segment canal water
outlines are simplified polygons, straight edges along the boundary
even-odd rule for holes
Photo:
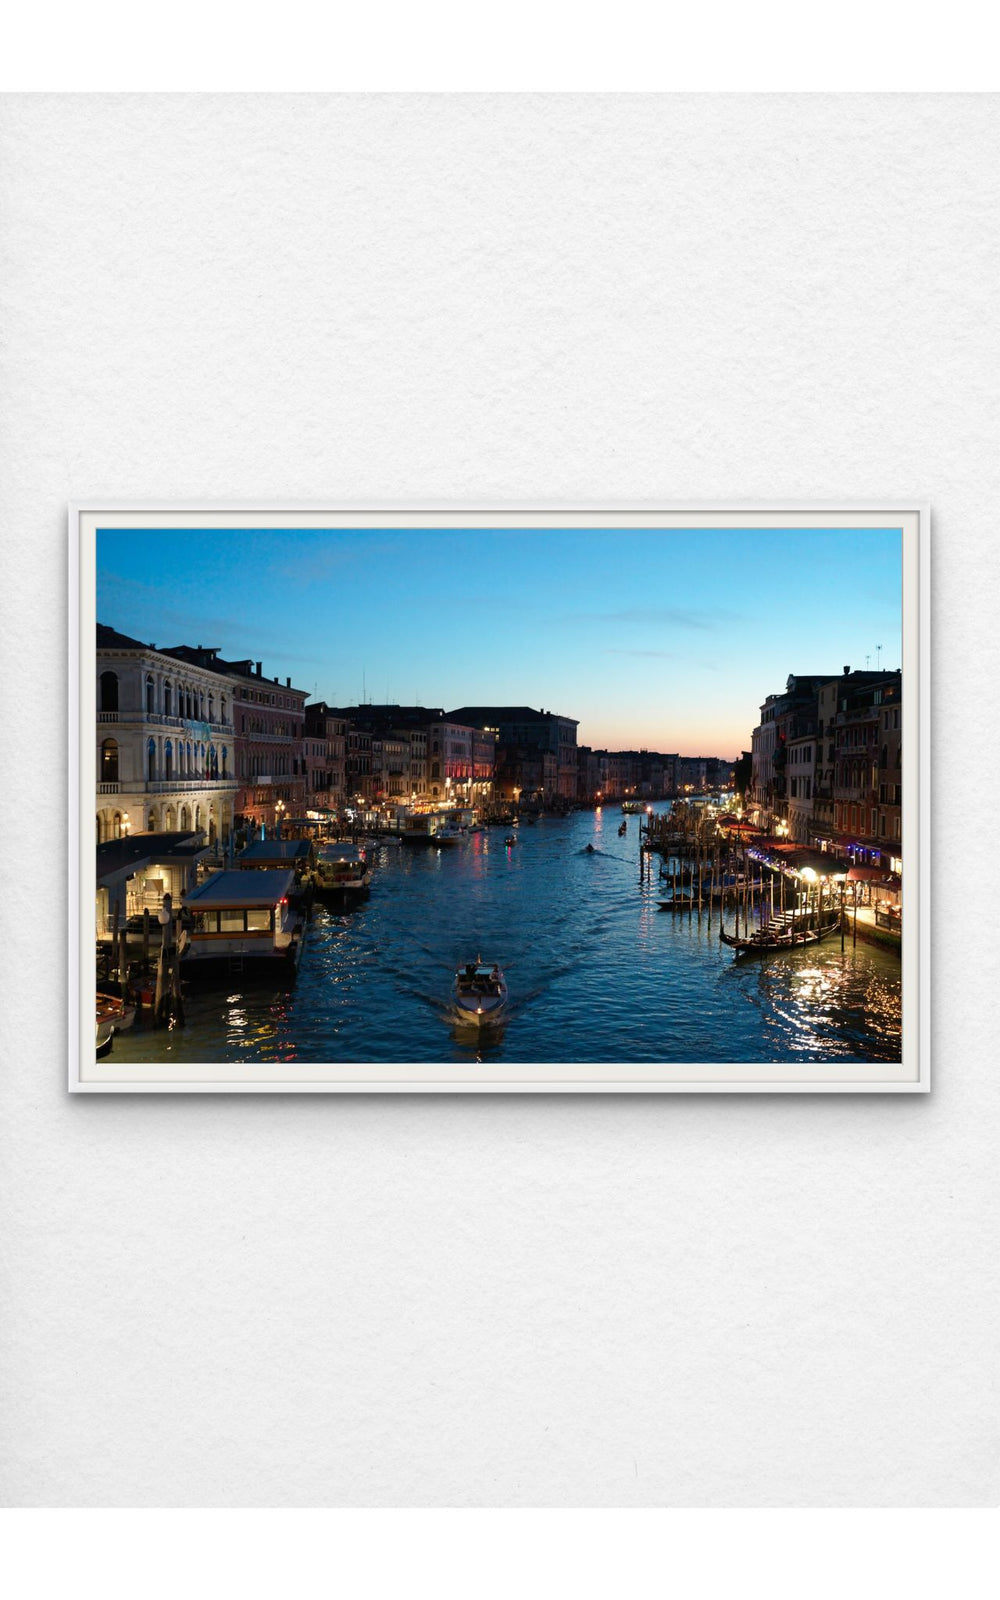
[[[193,988],[187,997],[185,1026],[156,1032],[135,1029],[114,1039],[114,1060],[151,1062],[558,1063],[894,1062],[900,1059],[901,981],[899,957],[877,947],[833,938],[818,946],[764,957],[737,957],[719,942],[719,917],[660,913],[659,857],[652,857],[652,879],[639,883],[639,816],[629,817],[626,837],[618,837],[621,810],[610,807],[521,825],[515,846],[505,845],[506,828],[489,828],[449,848],[408,847],[393,839],[380,844],[370,898],[351,910],[315,909],[297,977],[287,988],[242,976],[221,977],[216,988]],[[503,1029],[483,1037],[448,1020],[447,1003],[455,968],[479,956],[504,967],[511,998]]]

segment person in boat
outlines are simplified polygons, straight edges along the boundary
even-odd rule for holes
[[[499,982],[499,969],[497,965],[494,965],[491,970],[490,975],[491,981],[495,983]]]

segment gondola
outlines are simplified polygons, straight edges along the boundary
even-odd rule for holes
[[[762,928],[747,936],[728,934],[720,929],[720,940],[739,954],[787,950],[817,943],[839,930],[841,923],[840,911],[816,923],[798,922],[793,919],[779,918],[774,919]]]

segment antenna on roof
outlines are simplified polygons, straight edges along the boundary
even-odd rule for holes
[[[870,664],[870,652],[865,657],[865,662],[866,672],[869,668]]]
[[[883,648],[881,644],[877,644],[876,649],[877,670],[881,670],[881,666],[880,661],[882,649]]]

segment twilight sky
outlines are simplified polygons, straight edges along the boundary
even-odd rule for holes
[[[448,530],[101,530],[97,538],[97,614],[100,621],[157,646],[216,645],[226,658],[262,660],[264,671],[333,704],[392,701],[450,708],[467,703],[523,703],[578,718],[580,744],[732,757],[748,746],[763,697],[783,688],[787,675],[901,666],[901,536],[898,530]]]

